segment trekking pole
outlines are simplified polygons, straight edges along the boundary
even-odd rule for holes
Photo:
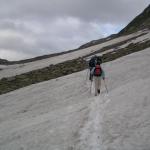
[[[92,81],[91,79],[90,91],[91,95],[92,93]]]
[[[103,79],[106,90],[107,94],[108,93],[108,89],[106,84],[105,79]]]
[[[89,68],[87,71],[86,77],[86,81],[87,81],[89,72]]]

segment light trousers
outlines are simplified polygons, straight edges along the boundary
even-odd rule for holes
[[[94,76],[94,80],[95,88],[95,95],[98,95],[98,91],[100,91],[101,85],[101,77],[99,76]]]

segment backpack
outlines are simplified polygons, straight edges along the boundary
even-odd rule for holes
[[[102,74],[102,70],[100,65],[98,63],[95,67],[94,72],[94,76],[101,76]]]
[[[96,57],[92,57],[89,62],[89,67],[95,67],[97,57],[96,59]]]
[[[102,62],[102,61],[101,57],[95,56],[91,58],[89,62],[89,67],[95,67],[97,63],[99,66]]]

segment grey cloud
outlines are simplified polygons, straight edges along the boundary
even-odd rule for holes
[[[31,56],[35,56],[50,53],[76,48],[88,41],[104,37],[112,33],[117,32],[144,9],[149,3],[149,0],[117,0],[113,1],[107,0],[103,1],[99,0],[1,0],[0,3],[0,54],[5,51],[8,57],[9,52],[11,57],[11,52],[14,54],[12,59],[18,58],[17,51],[22,58]],[[0,55],[0,58],[4,56]]]
[[[31,44],[25,42],[24,39],[23,39],[19,37],[8,37],[6,38],[2,39],[4,40],[0,39],[0,49],[5,50],[3,49],[7,50],[16,51],[20,51],[28,53],[36,53],[35,50],[35,46]]]
[[[79,45],[94,39],[99,38],[103,36],[101,33],[96,30],[92,23],[87,23],[77,19],[72,18],[68,18],[62,19],[63,18],[59,18],[54,21],[47,24],[44,22],[39,24],[37,23],[36,29],[32,30],[31,29],[35,27],[33,25],[33,27],[24,25],[24,30],[20,30],[20,28],[16,28],[16,27],[13,23],[13,28],[10,27],[11,24],[8,24],[8,26],[4,28],[3,27],[3,31],[8,30],[7,35],[8,36],[0,36],[0,49],[2,50],[16,52],[22,52],[25,54],[35,55],[35,56],[49,53],[56,52],[64,50],[68,50],[73,48],[77,48]],[[41,32],[37,32],[39,27],[40,28]],[[45,27],[43,28],[41,30],[41,27]],[[31,31],[30,33],[28,32]]]
[[[80,18],[83,20],[98,20],[102,22],[118,22],[122,21],[123,22],[128,21],[143,10],[149,3],[149,0],[131,0],[133,1],[125,0],[117,0],[113,1],[107,0],[103,1],[99,0],[75,0],[77,1],[71,0],[44,0],[40,1],[34,0],[15,0],[11,1],[7,0],[3,0],[3,8],[4,9],[0,10],[1,17],[15,18],[22,19],[43,19],[48,20],[52,18],[63,16],[70,16]]]
[[[26,33],[31,34],[29,33],[34,32],[23,23],[25,22],[19,21],[19,22],[15,20],[1,20],[0,25],[0,32],[2,30],[6,31],[4,30],[10,30],[15,32],[19,32],[18,31],[22,33]]]

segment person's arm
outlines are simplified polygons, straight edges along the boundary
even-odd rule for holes
[[[91,74],[94,75],[94,73],[95,67],[93,67],[91,71]]]

